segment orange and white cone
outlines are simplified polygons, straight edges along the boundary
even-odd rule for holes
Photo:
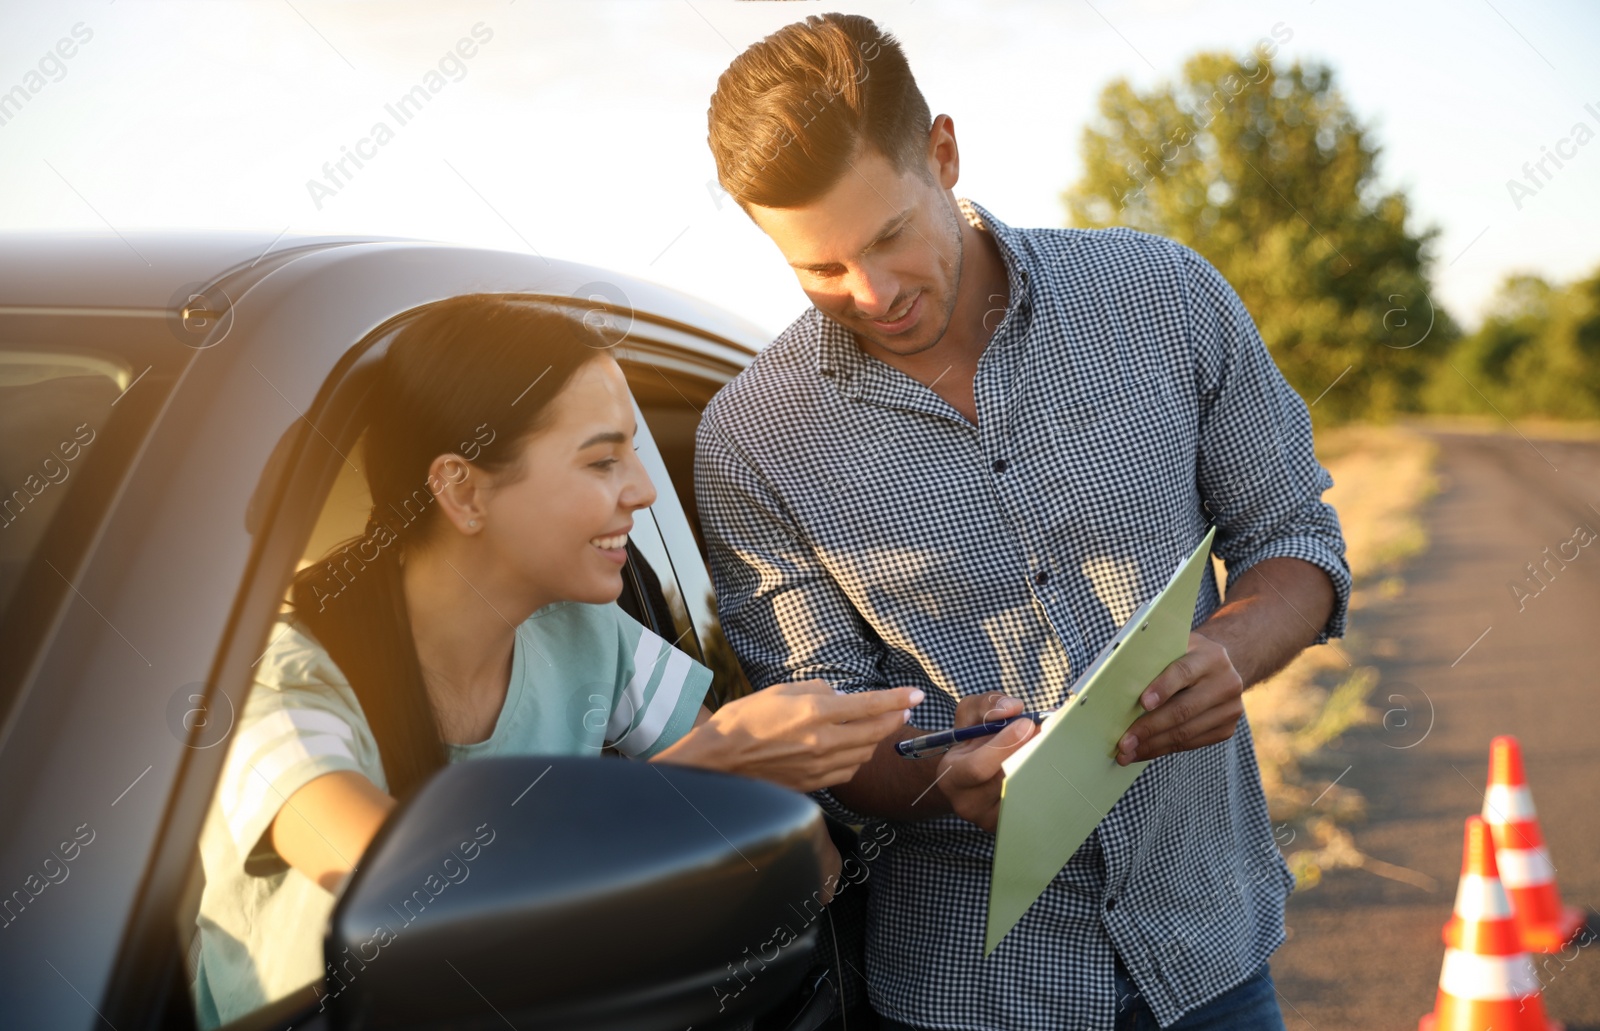
[[[1549,953],[1557,951],[1586,925],[1585,913],[1577,907],[1563,906],[1525,776],[1518,741],[1512,736],[1502,736],[1492,739],[1488,783],[1482,816],[1492,829],[1500,878],[1510,898],[1525,947],[1531,952]]]
[[[1442,930],[1446,948],[1434,1010],[1419,1020],[1420,1031],[1563,1031],[1563,1025],[1545,1019],[1540,985],[1529,953],[1524,950],[1513,916],[1512,906],[1498,876],[1492,834],[1482,817],[1467,817],[1463,863],[1453,915]]]

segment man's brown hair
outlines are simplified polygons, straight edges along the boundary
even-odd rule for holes
[[[708,111],[709,137],[720,184],[748,214],[750,203],[766,207],[801,207],[829,191],[846,173],[858,146],[864,143],[886,158],[898,173],[914,171],[925,179],[931,112],[914,79],[899,42],[865,16],[827,12],[786,26],[740,53],[720,77]]]

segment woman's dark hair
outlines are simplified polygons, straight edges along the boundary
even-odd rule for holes
[[[581,366],[605,352],[608,342],[578,318],[547,306],[484,294],[462,295],[431,306],[395,336],[378,368],[362,452],[362,469],[374,502],[364,534],[344,543],[294,576],[291,597],[294,611],[349,681],[375,738],[390,794],[402,799],[448,760],[425,686],[402,590],[401,553],[426,546],[439,520],[433,496],[444,484],[430,481],[430,465],[438,455],[454,453],[507,483],[523,474],[517,465],[523,442],[547,423],[550,404]]]

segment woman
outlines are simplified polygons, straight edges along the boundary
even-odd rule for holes
[[[340,887],[392,807],[447,762],[517,753],[597,755],[607,743],[632,759],[681,763],[759,777],[802,791],[844,782],[922,698],[914,688],[841,696],[819,681],[779,685],[708,712],[701,703],[712,673],[625,615],[616,605],[631,522],[657,495],[631,444],[636,428],[626,380],[603,340],[579,321],[543,306],[472,294],[435,305],[398,334],[381,362],[361,459],[373,504],[365,535],[295,575],[291,611],[275,628],[240,718],[200,841],[206,883],[199,910],[200,964],[193,988],[202,1027],[215,1027],[323,976],[320,938]],[[836,871],[838,854],[818,841]]]

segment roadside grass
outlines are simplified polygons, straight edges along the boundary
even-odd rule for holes
[[[1392,424],[1344,426],[1317,432],[1317,454],[1335,482],[1323,497],[1338,510],[1353,580],[1347,637],[1305,651],[1280,672],[1246,692],[1244,697],[1275,834],[1296,877],[1296,891],[1315,887],[1326,870],[1357,867],[1431,891],[1438,887],[1432,878],[1361,853],[1348,828],[1365,816],[1366,802],[1359,792],[1340,783],[1309,782],[1302,765],[1351,728],[1380,722],[1382,717],[1368,702],[1381,678],[1371,658],[1384,656],[1383,644],[1369,638],[1357,613],[1374,602],[1403,596],[1406,563],[1427,549],[1428,539],[1420,517],[1423,504],[1440,489],[1434,471],[1438,448],[1412,427]]]

